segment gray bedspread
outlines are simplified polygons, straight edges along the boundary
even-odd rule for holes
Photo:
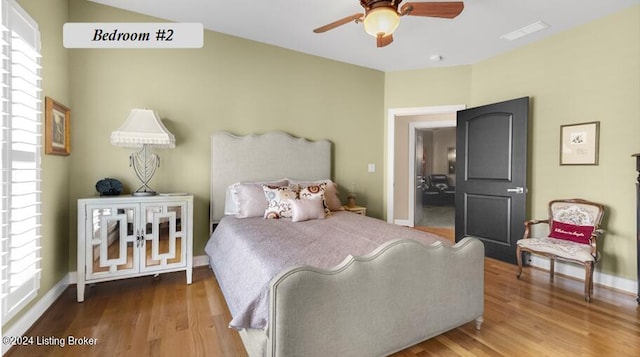
[[[229,216],[223,218],[205,246],[205,251],[224,295],[233,318],[229,326],[236,329],[251,328],[264,329],[267,325],[270,281],[286,268],[298,265],[308,265],[320,268],[329,269],[339,264],[349,255],[360,256],[368,254],[387,241],[397,239],[414,239],[428,245],[438,241],[451,245],[447,240],[439,236],[404,227],[393,225],[380,220],[348,212],[335,212],[323,220],[314,220],[302,222],[293,222],[289,219],[266,220],[262,218],[245,218],[241,219]]]

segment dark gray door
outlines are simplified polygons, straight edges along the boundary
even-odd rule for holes
[[[457,242],[467,235],[478,237],[484,242],[486,256],[511,263],[516,263],[516,241],[523,236],[526,206],[527,148],[527,132],[529,97],[517,99],[459,111],[457,115],[456,211],[455,233]]]

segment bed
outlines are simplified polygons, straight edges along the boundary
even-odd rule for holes
[[[334,203],[323,201],[324,216],[299,220],[299,213],[290,218],[268,219],[263,216],[242,216],[242,208],[230,209],[229,188],[238,183],[278,183],[284,187],[295,182],[300,193],[312,183],[325,182],[331,175],[332,144],[325,140],[311,141],[276,132],[238,137],[226,132],[212,134],[211,158],[211,224],[215,228],[205,248],[209,261],[232,315],[229,327],[237,329],[250,356],[382,356],[398,351],[459,326],[475,321],[476,329],[481,327],[484,304],[484,246],[477,238],[466,237],[453,246],[437,236],[340,210]]]

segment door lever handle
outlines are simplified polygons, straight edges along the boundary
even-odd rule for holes
[[[525,189],[522,187],[515,187],[517,188],[513,188],[507,189],[507,192],[516,193],[521,194],[525,192]]]

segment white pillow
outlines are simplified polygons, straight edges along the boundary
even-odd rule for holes
[[[264,184],[268,184],[274,186],[286,186],[289,182],[285,179],[275,181],[253,182],[240,182],[230,185],[227,189],[225,199],[225,215],[234,215],[240,218],[257,217],[261,217],[264,213],[267,204],[262,186]]]
[[[326,215],[323,203],[322,198],[316,197],[318,198],[304,199],[294,199],[290,200],[290,204],[292,209],[292,222],[297,222],[309,220],[314,219],[324,219]]]

